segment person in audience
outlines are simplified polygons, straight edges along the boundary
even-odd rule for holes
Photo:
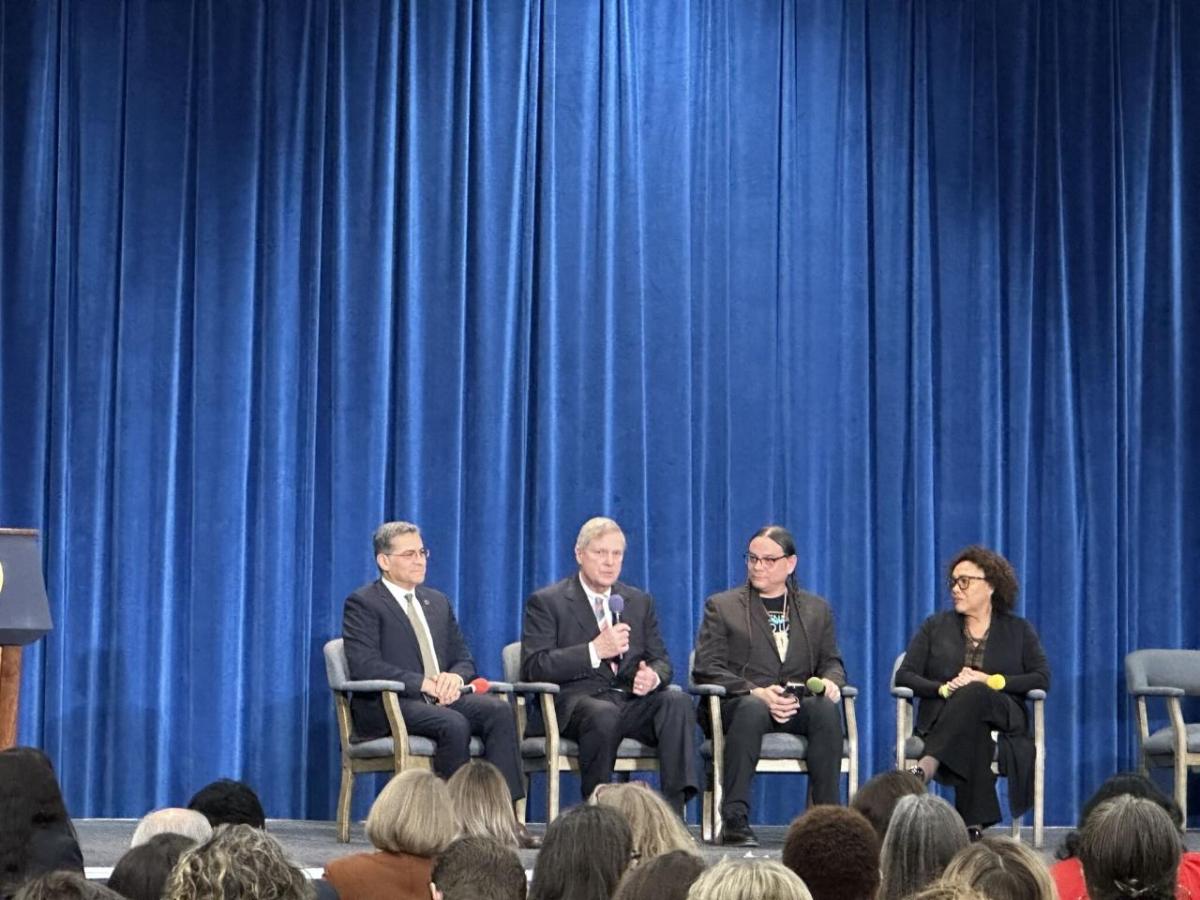
[[[956,880],[950,881],[943,879],[939,879],[908,897],[907,900],[991,900],[987,896],[971,885]],[[1062,898],[1062,900],[1070,900],[1070,898]]]
[[[107,882],[109,888],[129,900],[160,900],[168,877],[184,852],[198,843],[190,837],[175,833],[158,834],[128,850],[116,864]],[[201,817],[206,827],[209,823]]]
[[[804,883],[793,871],[777,861],[764,859],[732,860],[727,857],[701,874],[693,883],[687,895],[688,900],[812,900],[812,896]]]
[[[945,867],[958,851],[969,844],[968,832],[960,816],[945,800],[932,793],[903,797],[897,802],[881,848],[881,883],[878,895],[881,900],[901,900],[939,878]]]
[[[511,843],[503,843],[488,836],[468,835],[454,840],[438,857],[431,874],[430,892],[433,900],[526,900],[527,882],[524,869]]]
[[[205,815],[195,810],[182,808],[164,808],[149,813],[140,820],[132,836],[130,847],[136,847],[146,843],[158,834],[173,834],[185,836],[197,843],[207,840],[212,835],[212,827]]]
[[[202,813],[213,828],[223,824],[245,824],[258,829],[265,829],[265,814],[259,798],[253,789],[243,782],[229,779],[220,779],[209,784],[199,790],[188,803],[188,809]]]
[[[998,751],[1007,776],[1011,814],[1017,818],[1032,806],[1034,749],[1028,730],[1024,695],[1033,689],[1048,690],[1051,674],[1039,637],[1030,622],[1013,614],[1019,587],[1012,565],[996,551],[971,545],[958,553],[949,566],[948,581],[954,608],[930,616],[910,642],[896,676],[896,685],[910,688],[919,700],[914,732],[924,740],[924,754],[911,771],[926,782],[934,778],[954,788],[956,808],[976,838],[979,831],[1001,820],[991,765]],[[1001,734],[998,747],[991,733]]]
[[[185,851],[170,874],[163,892],[163,900],[311,900],[315,895],[314,889],[302,872],[288,861],[281,846],[264,830],[247,824],[218,826],[208,840]]]
[[[613,900],[686,900],[690,887],[706,868],[704,860],[692,850],[673,850],[654,857],[628,869],[618,886]]]
[[[782,862],[802,879],[815,900],[874,900],[880,884],[880,843],[874,829],[862,814],[852,809],[836,806],[815,806],[793,821],[787,833],[782,853]]]
[[[1177,893],[1178,870],[1184,844],[1179,829],[1160,805],[1149,799],[1125,795],[1104,802],[1089,814],[1081,831],[1078,851],[1090,900],[1173,900]]]
[[[456,836],[457,829],[448,788],[434,773],[424,770],[408,770],[394,776],[372,804],[366,823],[366,836],[378,852],[356,854],[331,861],[325,866],[325,878],[337,891],[342,900],[428,900],[433,859],[444,850]]]
[[[537,858],[529,894],[529,900],[609,900],[632,857],[632,833],[622,814],[611,808],[591,805],[573,807],[547,826],[543,846]]]
[[[110,889],[97,883],[87,880],[82,873],[70,871],[55,871],[43,874],[26,882],[16,894],[13,900],[121,900],[121,896]]]
[[[449,778],[447,785],[452,803],[455,820],[460,834],[488,837],[512,848],[520,846],[508,787],[502,773],[493,765],[485,760],[475,759],[462,766]]]
[[[0,900],[11,897],[22,882],[49,872],[64,870],[83,874],[82,854],[50,760],[42,751],[31,747],[14,747],[0,752]]]
[[[750,825],[750,790],[759,760],[763,736],[774,731],[806,736],[808,777],[813,804],[840,803],[840,771],[843,749],[840,691],[847,679],[836,638],[832,608],[825,599],[799,588],[794,574],[798,563],[795,540],[788,530],[778,525],[766,525],[751,537],[745,555],[747,577],[745,583],[707,598],[696,643],[693,672],[695,683],[721,685],[727,692],[720,705],[725,742],[720,844],[735,846],[757,846],[757,839]],[[701,707],[701,723],[707,734],[712,730],[707,703]],[[811,681],[819,686],[815,694],[804,686]]]
[[[620,741],[627,736],[658,747],[661,789],[671,808],[682,814],[683,806],[698,792],[694,748],[695,706],[685,693],[667,690],[673,668],[660,632],[653,597],[638,588],[619,580],[627,541],[618,523],[608,517],[594,517],[585,522],[576,537],[575,556],[579,570],[564,579],[536,590],[527,599],[523,618],[521,680],[556,683],[561,689],[553,698],[561,734],[578,742],[582,800],[589,800],[597,785],[610,782]],[[541,717],[531,722],[531,732],[537,735]]]
[[[1124,772],[1115,774],[1106,780],[1086,802],[1080,814],[1079,825],[1081,830],[1091,813],[1107,800],[1126,795],[1149,799],[1165,810],[1182,835],[1184,827],[1182,811],[1174,799],[1162,792],[1148,777],[1135,773]],[[1063,900],[1074,900],[1088,897],[1082,866],[1078,856],[1080,830],[1071,830],[1065,838],[1057,853],[1058,861],[1050,867],[1050,874]],[[1185,851],[1181,857],[1178,873],[1178,895],[1200,898],[1200,852]]]
[[[600,784],[593,794],[592,803],[613,808],[624,816],[631,829],[633,844],[633,860],[642,864],[664,853],[679,850],[697,853],[695,841],[682,822],[661,796],[642,782],[631,782],[622,784]]]
[[[1059,900],[1054,884],[1045,865],[1036,853],[1018,841],[1004,837],[985,838],[959,851],[946,867],[942,877],[946,881],[956,880],[971,885],[991,900]]]
[[[888,770],[875,775],[860,787],[850,802],[850,807],[863,814],[875,830],[881,843],[884,838],[895,806],[901,797],[926,793],[926,787],[923,780],[909,772],[901,770]]]

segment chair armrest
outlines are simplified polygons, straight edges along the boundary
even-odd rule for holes
[[[851,698],[856,698],[859,692],[857,688],[853,686],[847,685],[841,688],[840,692],[842,697]]]
[[[727,694],[726,688],[722,685],[710,684],[698,684],[690,682],[688,686],[688,692],[696,696],[702,696],[725,697]]]
[[[512,694],[514,691],[514,686],[511,682],[497,681],[490,681],[488,684],[488,689],[487,693],[502,694]]]
[[[371,692],[392,691],[404,695],[407,691],[406,685],[402,682],[386,680],[362,680],[360,681],[348,681],[343,683],[335,689],[341,691],[354,693],[359,692]]]
[[[1026,693],[1025,698],[1031,701],[1044,701],[1046,697],[1046,691],[1041,689],[1033,689]]]
[[[670,683],[665,686],[664,690],[671,692],[682,692],[683,689],[678,684]]]
[[[913,690],[911,688],[898,686],[893,686],[891,689],[891,695],[898,699],[911,700],[914,696]]]
[[[1166,686],[1147,686],[1131,689],[1130,692],[1133,696],[1149,696],[1180,697],[1184,696],[1186,692],[1181,688]]]
[[[546,682],[514,682],[510,685],[514,692],[521,693],[548,694],[559,694],[561,689],[558,684]]]

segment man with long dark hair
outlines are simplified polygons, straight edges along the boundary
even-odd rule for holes
[[[720,706],[725,738],[721,844],[753,846],[758,842],[749,825],[749,788],[759,759],[763,734],[779,730],[808,737],[807,764],[813,803],[838,804],[843,737],[838,703],[846,675],[835,635],[831,608],[825,599],[799,589],[794,574],[798,562],[793,535],[780,525],[767,525],[752,535],[745,557],[748,577],[746,583],[708,598],[696,645],[693,677],[696,683],[721,685],[728,691]],[[818,690],[795,688],[811,678],[819,679]],[[701,724],[711,731],[705,715]]]

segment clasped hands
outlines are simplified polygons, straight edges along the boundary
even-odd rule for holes
[[[422,681],[421,688],[422,693],[434,699],[438,705],[444,706],[452,704],[460,698],[464,681],[460,675],[450,672],[441,672],[434,678],[426,678]]]
[[[769,708],[772,719],[779,723],[787,722],[797,714],[800,706],[800,699],[781,685],[768,685],[752,689],[751,694],[766,704]],[[831,702],[837,703],[840,699],[840,690],[837,684],[826,678],[822,678],[825,688],[824,697]]]
[[[989,677],[988,673],[973,668],[963,667],[955,677],[943,685],[946,693],[942,696],[947,696],[954,691],[971,683],[976,682],[982,682],[986,683]]]

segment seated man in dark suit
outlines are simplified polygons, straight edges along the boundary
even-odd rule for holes
[[[677,811],[696,791],[694,752],[695,712],[688,694],[665,691],[671,676],[671,665],[660,634],[651,596],[619,580],[626,541],[617,522],[598,516],[583,524],[575,546],[578,573],[533,593],[527,601],[524,616],[521,675],[523,680],[554,682],[562,687],[554,702],[563,736],[579,742],[583,798],[588,800],[597,785],[610,781],[620,741],[627,736],[658,747],[662,794]],[[623,609],[617,614],[611,602],[618,596],[623,598]]]
[[[514,802],[524,796],[513,714],[505,699],[492,695],[462,694],[462,688],[477,675],[474,663],[445,594],[423,586],[428,553],[417,525],[404,522],[387,522],[374,533],[374,547],[381,578],[354,591],[345,601],[343,635],[349,673],[354,680],[390,680],[404,683],[405,691],[399,702],[409,733],[435,739],[438,747],[433,762],[435,773],[446,779],[469,760],[469,741],[474,734],[484,741],[484,757],[503,773]],[[379,695],[355,695],[350,703],[356,742],[389,735],[389,727]]]

